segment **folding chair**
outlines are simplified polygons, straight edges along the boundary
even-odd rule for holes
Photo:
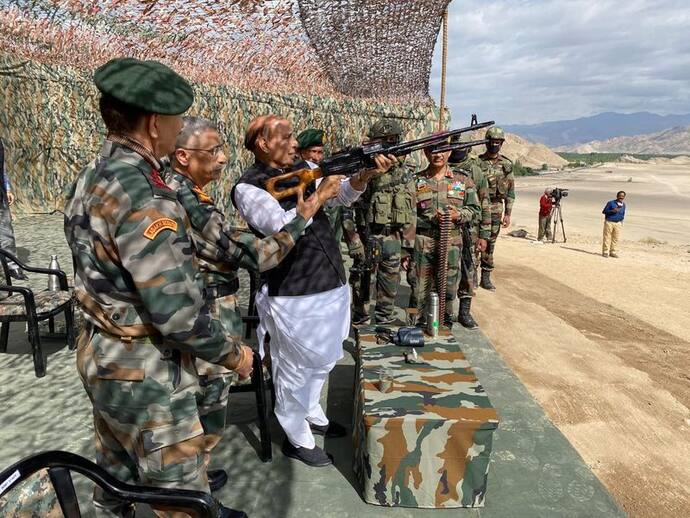
[[[81,518],[81,514],[77,496],[72,479],[71,472],[76,472],[86,477],[110,494],[126,503],[133,504],[139,503],[184,512],[195,518],[217,518],[220,513],[219,503],[209,494],[201,491],[179,490],[138,486],[124,483],[116,479],[94,463],[78,455],[62,451],[47,451],[27,457],[14,464],[0,473],[0,502],[4,503],[5,512],[10,515],[23,515],[33,511],[25,508],[26,503],[13,498],[12,491],[17,485],[43,469],[47,469],[48,476],[56,495],[59,506],[64,518]]]
[[[43,268],[31,267],[23,263],[12,254],[0,248],[0,259],[6,283],[0,285],[0,291],[10,295],[0,300],[0,352],[6,352],[9,333],[10,322],[27,322],[28,332],[28,339],[31,346],[36,377],[45,377],[46,369],[46,362],[41,345],[41,338],[39,332],[39,321],[48,320],[50,333],[54,333],[54,317],[64,312],[66,328],[66,338],[69,349],[74,349],[76,345],[74,325],[74,310],[72,294],[68,287],[66,274],[62,271]],[[29,288],[20,286],[13,286],[9,271],[8,260],[13,262],[26,272],[57,276],[59,283],[60,291],[34,291]]]

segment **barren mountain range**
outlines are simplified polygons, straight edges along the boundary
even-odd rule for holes
[[[690,127],[676,127],[658,132],[633,136],[624,136],[616,137],[605,140],[597,140],[575,146],[569,145],[560,146],[555,150],[562,151],[570,151],[580,153],[602,152],[611,153],[658,154],[690,154]]]

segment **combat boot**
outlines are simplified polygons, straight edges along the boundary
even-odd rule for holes
[[[465,297],[460,299],[460,304],[458,318],[458,322],[464,327],[468,329],[477,329],[478,325],[470,313],[471,305],[472,300],[471,297]]]
[[[482,270],[481,278],[480,287],[487,290],[494,291],[496,290],[496,287],[492,284],[491,279],[491,270]]]

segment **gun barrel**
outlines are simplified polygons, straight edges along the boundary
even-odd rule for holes
[[[461,149],[465,149],[480,145],[485,145],[489,142],[486,138],[481,140],[479,140],[464,142],[455,142],[448,144],[443,145],[436,147],[434,147],[433,152],[435,153],[439,153]]]
[[[493,125],[495,121],[488,121],[454,130],[450,130],[392,146],[386,149],[384,153],[398,156],[405,155],[425,148],[437,144],[441,144],[444,142],[449,142],[452,138],[468,132],[485,128]]]

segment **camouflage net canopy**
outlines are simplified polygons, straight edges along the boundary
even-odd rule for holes
[[[444,11],[449,0],[214,0],[0,0],[0,52],[38,62],[93,69],[114,56],[127,56],[164,61],[194,81],[212,84],[228,84],[252,91],[260,90],[284,93],[315,93],[332,96],[368,97],[395,102],[407,102],[427,98],[432,54]]]
[[[327,151],[360,142],[372,121],[383,116],[400,119],[410,139],[431,132],[438,126],[438,111],[428,94],[431,59],[447,0],[149,0],[0,0],[0,137],[5,141],[7,170],[18,198],[17,211],[62,209],[65,191],[82,167],[94,158],[106,133],[98,112],[98,93],[92,81],[93,69],[117,55],[164,61],[193,82],[196,100],[189,113],[218,122],[228,147],[228,164],[220,180],[214,183],[211,194],[229,211],[229,189],[252,158],[241,146],[247,123],[256,116],[273,112],[291,119],[297,132],[311,126],[326,130]]]

